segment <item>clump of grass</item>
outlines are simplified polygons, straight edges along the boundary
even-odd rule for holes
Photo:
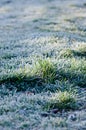
[[[83,45],[79,47],[74,49],[66,49],[61,51],[60,53],[60,57],[69,58],[76,56],[79,57],[86,57],[86,45]]]
[[[86,57],[86,45],[81,45],[83,46],[78,47],[76,51],[77,56],[82,56]]]
[[[75,83],[77,85],[84,87],[86,87],[86,61],[84,59],[80,60],[72,59],[70,63],[71,65],[70,69],[68,70],[70,73],[70,77],[71,81]]]
[[[70,17],[69,19],[65,18],[64,21],[72,23],[76,22],[72,19]]]
[[[55,82],[56,74],[56,67],[49,59],[45,59],[43,60],[39,60],[35,65],[33,72],[34,73],[42,79],[47,83],[54,83]]]
[[[34,63],[36,64],[31,66],[29,65],[28,65],[23,68],[21,68],[17,70],[15,70],[11,72],[7,72],[6,74],[2,74],[0,78],[0,84],[1,84],[5,83],[7,87],[8,88],[12,90],[14,88],[16,88],[18,92],[19,91],[24,91],[30,88],[30,89],[36,86],[40,86],[41,85],[42,87],[42,83],[53,83],[55,82],[56,74],[56,66],[48,59],[44,59],[46,60],[38,60],[38,62]]]
[[[84,59],[78,60],[80,59],[77,59],[74,58],[70,60],[70,65],[71,63],[70,70],[73,71],[77,71],[79,73],[86,74],[86,61]]]
[[[81,87],[86,87],[86,61],[84,59],[80,59],[72,58],[71,59],[67,59],[69,60],[65,62],[65,60],[63,64],[63,62],[60,64],[64,66],[59,70],[59,74],[61,78],[59,79],[62,80],[64,79],[67,80],[72,83],[72,84],[77,85]]]
[[[6,81],[9,81],[9,82],[14,81],[14,82],[23,80],[26,76],[28,77],[29,75],[26,74],[29,74],[27,73],[25,68],[22,68],[14,71],[11,71],[5,74],[5,75],[3,75],[0,77],[0,84],[6,82]],[[29,69],[28,69],[29,70]],[[29,71],[28,72],[29,72]]]
[[[58,100],[58,104],[57,102],[59,108],[62,109],[74,109],[75,107],[75,101],[76,103],[75,99],[75,95],[74,97],[73,93],[65,91],[63,92],[60,91],[57,96]],[[57,98],[55,97],[53,100],[55,100]]]
[[[0,85],[5,84],[8,89],[13,90],[14,88],[18,90],[16,91],[24,91],[28,89],[28,87],[34,86],[35,83],[36,85],[37,80],[36,82],[37,78],[36,80],[37,76],[36,78],[32,73],[31,69],[28,65],[28,67],[26,67],[16,70],[5,73],[7,74],[2,74],[0,78]]]
[[[59,91],[59,92],[52,96],[50,100],[47,104],[45,108],[46,109],[48,110],[53,109],[66,110],[74,109],[73,110],[76,108],[76,99],[75,95],[71,92],[65,91],[63,92]]]
[[[68,49],[64,50],[63,49],[60,53],[60,57],[68,58],[69,56],[69,58],[74,56],[73,51],[74,50]]]

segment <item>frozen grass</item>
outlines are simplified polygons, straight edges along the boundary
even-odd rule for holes
[[[74,50],[68,49],[64,50],[63,49],[60,53],[60,57],[69,58],[73,57],[74,56],[73,51]]]
[[[0,83],[1,85],[5,84],[7,88],[11,90],[15,88],[16,89],[18,90],[16,91],[24,91],[28,89],[30,87],[34,87],[36,83],[37,84],[39,82],[40,78],[36,75],[35,76],[35,72],[34,74],[31,66],[30,68],[30,65],[23,67],[19,69],[12,71],[6,73],[1,75],[0,79]]]
[[[86,87],[86,79],[85,81],[86,77],[86,61],[84,59],[80,59],[72,58],[68,60],[65,62],[63,59],[60,64],[62,65],[62,68],[58,70],[58,72],[60,76],[60,80],[68,80],[76,85],[78,85],[82,87]],[[63,62],[65,63],[62,63]]]
[[[15,71],[10,72],[4,75],[1,75],[0,82],[0,84],[7,83],[5,84],[11,83],[9,84],[13,83],[15,87],[16,86],[18,90],[18,91],[25,90],[28,88],[23,85],[26,84],[31,84],[31,81],[34,85],[33,86],[38,82],[53,83],[55,83],[56,75],[56,66],[48,59],[43,59],[45,60],[41,59],[43,60],[38,60],[38,62],[34,63],[35,64],[31,66],[29,65],[28,65],[23,68],[21,68]],[[22,84],[22,88],[21,85],[19,87],[19,83],[20,84]]]
[[[79,45],[79,46],[72,49],[71,48],[62,50],[60,53],[60,57],[69,58],[75,57],[86,58],[86,45],[85,44],[83,45]]]
[[[8,59],[8,60],[12,58],[15,58],[17,56],[10,54],[6,54],[0,58],[4,59]]]
[[[84,0],[71,1],[67,0],[37,0],[27,1],[23,0],[19,1],[15,0],[16,1],[8,0],[9,1],[0,0],[0,130],[58,130],[65,130],[86,129],[86,111],[85,113],[86,105],[86,57],[86,10]]]
[[[76,102],[76,98],[74,94],[74,93],[66,91],[62,92],[60,91],[58,92],[53,95],[52,96],[49,102],[45,105],[45,109],[49,110],[51,109],[55,109],[64,110],[62,109],[66,110],[75,109],[77,108]]]
[[[86,59],[86,45],[82,45],[78,47],[77,48],[75,52],[76,55],[78,56],[85,57]]]
[[[67,109],[71,107],[71,108],[75,108],[76,107],[71,105],[75,105],[75,97],[71,92],[70,95],[67,91],[65,92],[59,92],[48,94],[50,93],[42,93],[34,95],[33,93],[27,93],[29,92],[23,93],[16,93],[13,95],[10,94],[10,95],[2,97],[2,99],[0,96],[0,127],[2,128],[9,129],[11,130],[12,128],[15,129],[23,129],[27,130],[28,129],[32,130],[36,128],[39,129],[45,129],[47,130],[49,128],[50,130],[52,129],[50,128],[55,129],[58,127],[60,129],[67,128],[69,122],[70,124],[71,122],[72,121],[68,121],[66,114],[67,114],[65,111],[63,111],[60,116],[59,110],[57,114],[53,114],[53,113],[48,114],[48,117],[42,117],[43,109],[42,111],[43,104],[45,107],[46,102],[49,102],[50,100],[51,105],[54,105],[50,108],[53,109],[53,107],[58,108],[55,106],[60,106],[58,107],[62,109],[62,107]],[[62,105],[65,104],[66,106]],[[62,117],[61,115],[62,115],[64,116]],[[65,117],[64,115],[65,113]],[[57,104],[59,105],[56,105]],[[45,115],[45,112],[44,113]],[[70,126],[71,128],[71,125]]]
[[[54,83],[55,85],[56,80],[62,81],[67,81],[67,80],[73,84],[78,85],[82,87],[85,87],[86,83],[86,61],[83,59],[80,60],[72,57],[72,58],[65,61],[66,60],[58,60],[58,62],[54,64],[50,59],[41,59],[37,61],[34,64],[30,65],[32,66],[28,65],[22,68],[15,71],[9,72],[6,74],[1,75],[0,80],[0,84],[6,83],[7,84],[13,84],[14,87],[15,85],[18,90],[19,91],[24,90],[24,91],[28,89],[30,86],[34,87],[34,85],[42,85],[42,83],[52,84]],[[26,83],[26,87],[25,85]],[[10,88],[9,86],[8,88]]]

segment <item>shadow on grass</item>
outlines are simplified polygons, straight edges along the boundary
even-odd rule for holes
[[[63,71],[65,70],[60,70],[62,71],[58,72],[59,74],[58,80],[63,81],[69,81],[70,83],[75,85],[76,87],[77,85],[81,87],[86,87],[86,74],[77,73],[68,71],[68,72]]]
[[[0,81],[0,85],[4,84],[9,90],[17,89],[15,90],[19,91],[26,91],[29,87],[31,89],[32,87],[32,89],[36,86],[42,86],[42,84],[43,80],[39,77],[35,76],[29,76],[29,77],[26,75],[21,74],[19,75],[13,75],[12,77],[10,76],[6,78],[6,77],[1,80]]]
[[[66,58],[77,57],[86,58],[86,50],[85,49],[83,50],[75,50],[67,49],[63,51],[62,51],[60,55],[62,57]]]
[[[82,52],[77,51],[73,51],[74,56],[77,56],[86,58],[86,51]]]
[[[49,110],[47,111],[53,110],[57,110],[58,109],[60,111],[64,110],[62,109],[67,110],[71,110],[69,109],[74,110],[78,108],[78,106],[76,100],[76,98],[75,93],[70,92],[66,91],[63,92],[59,91],[58,92],[51,96],[51,97],[48,101],[44,106],[44,110]]]
[[[9,73],[6,75],[2,75],[2,77],[0,77],[0,83],[1,87],[3,84],[10,90],[14,89],[14,87],[18,91],[34,90],[37,91],[37,89],[41,92],[42,92],[46,85],[50,84],[51,85],[55,84],[56,80],[60,81],[61,82],[68,81],[71,83],[69,84],[74,84],[75,86],[86,87],[86,65],[84,60],[79,60],[81,61],[74,59],[70,59],[70,62],[67,62],[66,66],[63,67],[62,66],[60,70],[58,64],[57,66],[50,61],[51,60],[45,59],[47,60],[39,60],[34,66],[33,64],[33,68],[28,67],[20,70],[18,71],[13,72]],[[62,62],[62,64],[63,64],[65,65],[66,64]],[[68,66],[70,67],[67,67]]]
[[[14,72],[9,73],[6,75],[2,75],[2,77],[0,77],[0,84],[4,84],[10,89],[12,89],[14,86],[17,90],[18,91],[24,91],[28,89],[29,88],[34,88],[36,86],[42,86],[38,89],[41,89],[43,85],[43,84],[47,83],[46,84],[50,83],[53,84],[55,83],[56,73],[56,68],[54,64],[48,59],[46,61],[46,59],[44,60],[40,60],[33,65],[33,67],[28,67],[30,66],[23,68],[25,69],[21,69]]]
[[[24,91],[28,90],[34,92],[38,92],[36,91],[41,92],[44,90],[42,89],[46,89],[46,84],[48,83],[44,83],[46,82],[41,78],[37,76],[29,76],[21,74],[19,75],[13,75],[11,78],[11,76],[6,78],[6,77],[1,80],[0,81],[0,85],[4,84],[6,87],[7,88],[10,90],[16,89],[18,91]],[[70,84],[74,84],[74,86],[78,86],[77,85],[81,87],[86,87],[86,75],[80,73],[68,72],[70,71],[66,72],[63,70],[57,72],[58,74],[57,78],[55,79],[61,82],[66,82],[67,80]],[[53,87],[54,87],[53,83],[52,86]],[[58,86],[57,87],[58,89]]]

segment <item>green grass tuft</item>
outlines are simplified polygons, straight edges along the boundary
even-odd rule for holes
[[[46,60],[40,60],[37,62],[36,63],[34,67],[33,73],[34,73],[38,76],[44,80],[44,82],[49,83],[54,83],[55,82],[56,74],[56,68],[54,64],[48,59],[44,59]]]
[[[79,57],[85,57],[86,59],[86,45],[82,45],[74,49],[65,49],[60,52],[60,57],[65,58],[67,58],[76,57],[74,56]]]
[[[54,64],[48,59],[43,60],[42,58],[42,60],[38,60],[35,64],[36,65],[32,65],[32,67],[28,65],[29,66],[25,66],[24,68],[17,69],[19,70],[13,71],[8,73],[8,71],[6,74],[2,74],[0,78],[0,84],[6,83],[4,84],[8,87],[6,88],[13,89],[14,86],[18,91],[23,91],[27,90],[27,89],[32,87],[33,89],[36,85],[38,86],[43,83],[55,83],[56,73],[56,68]]]
[[[54,95],[52,95],[52,96],[48,103],[46,104],[45,109],[46,110],[54,109],[65,110],[76,109],[77,105],[76,104],[76,99],[75,95],[71,92],[66,91],[62,92],[60,91]]]
[[[75,55],[79,56],[84,57],[86,58],[86,45],[81,45],[80,48],[79,46],[75,52]]]
[[[74,56],[73,51],[74,50],[68,49],[64,50],[63,49],[60,53],[60,57],[69,58],[69,57],[73,57]]]

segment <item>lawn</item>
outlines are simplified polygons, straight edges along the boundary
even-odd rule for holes
[[[0,0],[0,130],[86,130],[86,1],[84,0],[20,0]]]

